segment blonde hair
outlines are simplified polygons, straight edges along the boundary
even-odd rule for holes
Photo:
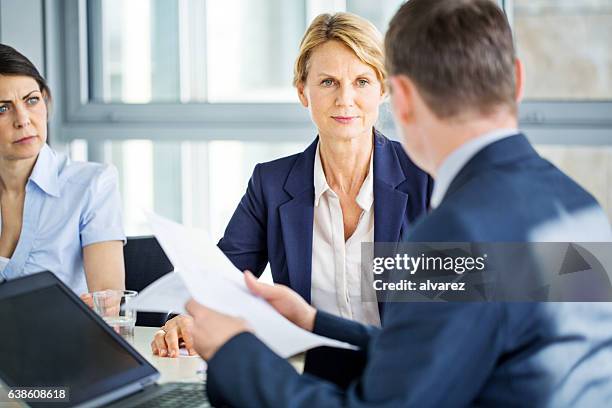
[[[353,51],[360,60],[373,68],[381,85],[382,92],[386,92],[386,82],[387,74],[384,64],[383,43],[381,34],[372,23],[352,13],[340,12],[333,14],[319,14],[312,22],[306,31],[301,41],[299,53],[294,66],[294,77],[293,82],[294,86],[305,83],[308,75],[310,58],[315,48],[331,40],[339,41]]]

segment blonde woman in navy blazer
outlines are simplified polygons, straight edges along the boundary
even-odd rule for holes
[[[361,303],[358,293],[360,242],[397,242],[415,220],[426,211],[432,186],[431,179],[411,162],[399,143],[389,140],[374,128],[387,91],[381,35],[371,23],[352,13],[321,14],[311,24],[304,36],[295,66],[294,81],[302,105],[308,109],[319,134],[304,152],[256,166],[247,188],[218,245],[238,269],[251,271],[259,277],[269,262],[274,282],[289,286],[309,302],[326,311],[363,322],[380,325],[379,314],[383,305]],[[191,350],[190,317],[179,316],[167,322],[155,336],[152,346],[153,353],[163,356],[177,356],[180,338]]]

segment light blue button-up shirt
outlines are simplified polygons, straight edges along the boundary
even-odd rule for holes
[[[27,183],[21,235],[13,255],[0,273],[1,277],[7,280],[47,270],[53,272],[77,294],[88,292],[83,265],[82,248],[93,243],[126,239],[123,229],[117,172],[113,166],[94,163],[73,162],[64,155],[58,154],[45,144],[41,150],[31,175]]]

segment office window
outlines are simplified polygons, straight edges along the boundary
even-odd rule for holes
[[[292,84],[293,64],[298,51],[299,42],[309,22],[321,12],[350,11],[368,18],[384,32],[389,19],[402,2],[398,0],[375,2],[361,0],[337,1],[304,0],[298,1],[268,0],[129,0],[88,0],[88,11],[90,96],[92,101],[130,103],[175,102],[298,102]]]
[[[227,101],[268,102],[297,102],[297,96],[292,86],[293,64],[306,23],[304,1],[268,0],[225,0],[221,2],[213,0],[207,2],[207,20],[209,39],[207,57],[208,66],[209,100],[213,102]]]
[[[390,20],[398,9],[406,0],[388,0],[382,1],[360,0],[347,0],[346,10],[366,18],[374,24],[383,35],[386,31]]]
[[[558,167],[579,184],[593,196],[606,211],[610,220],[612,220],[612,148],[604,146],[574,146],[552,145],[535,145],[538,153]]]
[[[156,0],[90,0],[87,4],[89,44],[89,54],[90,100],[98,102],[146,103],[151,102],[181,102],[181,84],[180,69],[182,64],[179,58],[182,44],[179,29],[179,0],[162,1]],[[193,36],[196,47],[201,40],[199,36]]]
[[[88,4],[88,16],[92,59],[100,63],[90,65],[92,99],[96,101],[132,103],[167,102],[232,102],[243,101],[272,102],[297,101],[291,85],[293,59],[306,23],[304,1],[260,0],[228,0],[222,1],[182,0],[90,0]]]
[[[65,112],[60,127],[61,138],[71,143],[73,155],[113,162],[119,168],[128,234],[146,232],[142,209],[154,210],[175,220],[207,228],[219,236],[244,190],[255,163],[301,151],[317,134],[305,110],[299,105],[291,83],[293,66],[302,34],[312,19],[321,12],[350,11],[371,20],[384,35],[389,21],[404,0],[128,0],[87,0],[80,2],[53,2],[48,5],[72,24],[59,25],[65,32],[66,78]],[[521,105],[521,126],[537,143],[610,143],[612,76],[611,49],[607,44],[612,24],[612,0],[557,1],[549,0],[501,0],[513,23],[518,49],[527,69],[526,102]],[[382,106],[380,128],[393,136],[393,126],[388,106]]]
[[[86,80],[88,100],[82,106],[87,113],[75,119],[99,117],[104,127],[109,116],[113,122],[130,123],[127,131],[121,134],[111,125],[106,128],[113,139],[100,142],[93,138],[71,142],[72,156],[83,159],[86,151],[98,150],[95,158],[116,164],[119,171],[127,232],[131,235],[148,233],[143,210],[152,210],[180,222],[209,229],[218,239],[246,188],[248,179],[256,163],[299,152],[314,138],[316,131],[299,105],[295,90],[292,86],[293,65],[299,49],[299,42],[307,26],[314,17],[323,12],[350,11],[369,19],[384,33],[390,18],[402,2],[398,0],[375,2],[360,0],[129,0],[87,0],[85,28],[87,35]],[[281,115],[278,104],[294,104],[304,120],[300,137],[290,130],[271,141],[266,141],[267,134],[248,123],[240,126],[244,129],[235,133],[235,141],[224,134],[222,140],[215,140],[215,131],[202,131],[202,140],[185,141],[180,135],[185,123],[196,122],[193,127],[209,125],[196,113],[185,113],[180,107],[234,104],[249,104],[244,112],[260,122],[265,120],[251,112],[270,103],[270,118]],[[160,131],[176,127],[170,138],[166,135],[158,140],[155,132],[144,140],[141,132],[134,136],[128,131],[143,126],[151,127],[151,121],[160,122]],[[236,126],[235,106],[227,106],[228,125]],[[186,120],[179,123],[169,111],[175,112]],[[383,107],[382,118],[389,120],[389,113]]]
[[[514,31],[519,55],[523,60],[526,67],[526,82],[525,95],[526,99],[551,100],[612,100],[612,48],[609,43],[612,36],[612,0],[585,0],[581,1],[567,0],[514,0],[513,13]]]
[[[120,190],[123,202],[125,228],[128,235],[145,235],[151,233],[146,222],[145,211],[152,211],[181,223],[207,229],[214,240],[220,238],[240,199],[246,190],[248,181],[256,164],[300,152],[307,147],[307,143],[290,141],[281,143],[214,140],[208,141],[170,141],[127,140],[125,141],[106,141],[103,146],[105,160],[118,168]],[[86,141],[76,140],[71,143],[71,157],[76,160],[86,160]]]

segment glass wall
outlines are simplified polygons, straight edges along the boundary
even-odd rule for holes
[[[376,2],[361,0],[340,1],[300,0],[294,1],[272,0],[129,0],[88,0],[88,26],[90,41],[90,64],[89,69],[92,100],[100,102],[140,103],[163,102],[298,102],[292,83],[293,65],[302,35],[312,18],[322,12],[350,11],[370,19],[382,32],[401,1],[396,0]]]
[[[125,129],[135,129],[144,122],[130,123],[132,116],[122,114],[121,107],[146,107],[200,105],[226,106],[230,103],[243,103],[251,107],[269,106],[274,112],[277,104],[297,103],[296,93],[291,85],[293,65],[304,30],[315,16],[323,12],[349,11],[369,19],[384,33],[390,19],[403,0],[335,0],[87,0],[87,83],[90,103],[117,107],[119,115],[105,114],[97,118],[99,122],[116,121]],[[252,136],[246,124],[243,134],[236,132],[234,141],[207,133],[199,142],[181,137],[179,123],[168,124],[177,127],[176,138],[156,139],[154,128],[150,138],[134,140],[134,135],[120,133],[97,148],[82,141],[72,141],[71,150],[74,157],[87,158],[85,152],[97,149],[96,157],[115,164],[119,170],[127,231],[131,235],[148,233],[142,210],[153,210],[176,221],[209,229],[215,238],[219,237],[245,189],[254,164],[302,151],[309,142],[288,132],[279,142]],[[528,101],[603,101],[612,99],[612,49],[609,44],[612,33],[612,0],[505,0],[513,24],[518,50],[526,66],[525,96]],[[592,147],[540,146],[540,150],[585,185],[605,205],[612,207],[612,155],[609,150]],[[597,177],[587,175],[592,163],[604,162]],[[384,106],[380,116],[389,118],[388,106]],[[223,113],[231,121],[233,111]],[[184,111],[172,111],[182,118]],[[166,125],[159,119],[160,129]],[[188,120],[198,119],[185,114]]]
[[[402,2],[397,0],[374,2],[362,0],[223,0],[87,0],[89,98],[92,102],[106,104],[208,103],[298,103],[296,92],[292,85],[293,65],[302,35],[313,17],[323,12],[350,11],[370,19],[383,33],[390,18]],[[235,140],[186,141],[179,138],[168,141],[139,140],[107,141],[102,146],[104,161],[113,163],[119,170],[127,233],[131,235],[148,234],[143,210],[153,211],[180,222],[208,229],[215,239],[220,237],[246,187],[255,164],[302,151],[310,142],[293,141],[290,133],[283,142],[246,141],[238,133]],[[72,157],[86,159],[87,142],[79,140],[71,142]],[[383,108],[382,118],[388,117],[388,112]]]
[[[526,68],[526,98],[544,100],[603,100],[612,98],[612,0],[514,0],[514,29],[518,51]]]
[[[145,211],[152,211],[181,223],[207,229],[215,240],[220,238],[241,197],[245,193],[248,181],[256,164],[299,152],[308,147],[303,143],[289,141],[281,143],[231,141],[187,141],[155,142],[148,140],[129,140],[125,141],[109,141],[104,144],[106,161],[116,166],[120,176],[120,187],[123,203],[126,231],[129,236],[151,234],[145,219]],[[71,157],[76,160],[86,160],[87,156],[83,140],[77,140],[71,143]]]

